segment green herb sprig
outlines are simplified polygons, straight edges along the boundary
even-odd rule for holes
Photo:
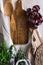
[[[10,64],[10,60],[12,56],[12,47],[14,46],[11,46],[8,50],[6,47],[6,42],[5,41],[2,43],[0,43],[0,65],[9,65]]]
[[[27,59],[28,58],[26,54],[20,49],[19,51],[18,49],[18,52],[16,56],[15,57],[15,65],[17,61],[21,59]],[[19,63],[19,65],[26,65],[24,64],[26,63],[23,62]]]

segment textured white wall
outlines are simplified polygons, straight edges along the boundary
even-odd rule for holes
[[[40,8],[40,12],[43,14],[43,0],[22,0],[24,10],[25,9],[26,9],[30,7],[32,8],[32,6],[37,4],[38,5],[39,5],[41,9]]]
[[[26,9],[30,7],[31,9],[33,5],[39,5],[40,7],[40,11],[39,11],[42,15],[43,17],[43,0],[22,0],[23,5],[22,3],[22,5],[24,9]],[[38,28],[39,35],[42,39],[43,41],[43,24],[41,24]]]

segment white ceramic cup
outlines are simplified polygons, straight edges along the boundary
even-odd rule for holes
[[[31,64],[29,60],[28,61],[28,62],[24,59],[20,59],[22,60],[18,60],[16,64],[16,65],[20,65],[18,64],[23,61],[24,63],[25,61],[25,65],[32,65]],[[29,62],[29,64],[27,63]]]

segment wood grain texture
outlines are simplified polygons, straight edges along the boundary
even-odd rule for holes
[[[13,11],[13,7],[11,3],[10,2],[6,2],[4,6],[4,14],[7,16],[11,16],[11,15]]]
[[[26,44],[28,41],[28,32],[27,19],[26,11],[22,9],[22,7],[21,0],[19,0],[16,2],[16,6],[15,9],[13,13],[13,16],[11,18],[11,25],[10,23],[11,27],[11,33],[12,35],[11,36],[14,43],[15,44]],[[12,32],[13,32],[13,33],[12,34]]]

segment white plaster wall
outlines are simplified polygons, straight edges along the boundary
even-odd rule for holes
[[[31,6],[38,5],[40,6],[40,11],[39,11],[42,15],[43,17],[43,0],[22,0],[23,5],[22,3],[22,5],[24,9],[26,9],[30,7],[31,8],[33,7]],[[37,31],[38,29],[39,35],[40,36],[41,38],[43,42],[43,24],[42,24],[38,27]]]

